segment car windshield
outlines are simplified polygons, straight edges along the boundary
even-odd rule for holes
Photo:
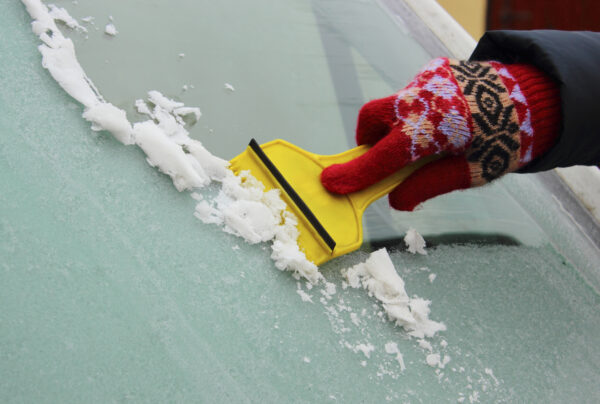
[[[28,13],[20,2],[11,2],[1,15],[3,67],[0,130],[0,185],[1,281],[2,400],[33,401],[266,401],[414,402],[465,401],[585,402],[600,394],[597,343],[600,332],[600,261],[598,228],[552,173],[508,176],[486,187],[440,196],[411,213],[391,211],[385,198],[369,206],[364,218],[366,243],[361,250],[323,265],[320,270],[332,286],[313,286],[275,268],[267,245],[253,245],[193,218],[195,201],[185,192],[177,192],[169,178],[147,165],[139,148],[122,145],[105,132],[95,133],[81,116],[82,108],[60,88],[43,68]],[[236,157],[253,137],[261,144],[279,137],[318,154],[336,154],[353,147],[357,112],[364,103],[401,89],[430,58],[450,55],[445,47],[404,1],[330,0],[184,1],[56,0],[54,10],[64,7],[85,29],[70,28],[66,17],[58,26],[74,43],[79,62],[104,99],[125,110],[130,121],[143,121],[135,102],[154,90],[203,113],[189,125],[190,136],[224,159]],[[373,250],[385,246],[410,295],[431,300],[431,317],[448,328],[431,339],[412,338],[387,318],[383,308],[366,290],[350,288],[342,270],[364,261]],[[428,241],[427,255],[408,254],[402,239],[409,228],[414,228]]]

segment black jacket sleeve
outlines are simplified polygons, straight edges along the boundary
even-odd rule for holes
[[[575,165],[600,165],[600,33],[590,32],[574,32],[547,30],[535,30],[533,31],[490,31],[483,36],[471,56],[470,60],[496,60],[506,63],[528,63],[534,65],[546,73],[559,84],[561,100],[562,120],[559,137],[556,144],[544,155],[522,168],[520,172],[534,172]]]

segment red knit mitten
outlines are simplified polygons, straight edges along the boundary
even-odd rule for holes
[[[330,166],[322,172],[321,179],[324,186],[331,192],[343,194],[360,190],[382,179],[408,164],[429,155],[445,153],[444,157],[417,170],[389,195],[391,207],[408,212],[427,199],[455,190],[483,185],[505,174],[516,170],[547,151],[553,144],[558,133],[560,121],[560,99],[556,83],[534,66],[519,64],[506,65],[496,62],[470,62],[438,58],[429,63],[408,86],[392,96],[372,101],[364,105],[359,114],[356,137],[357,143],[374,145],[367,153],[347,163]]]

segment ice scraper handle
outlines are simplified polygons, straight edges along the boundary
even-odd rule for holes
[[[547,151],[555,142],[560,124],[560,99],[556,83],[534,66],[519,64],[503,64],[496,62],[471,62],[437,58],[426,65],[407,86],[392,96],[372,101],[364,105],[359,114],[356,135],[358,145],[372,145],[371,148],[353,151],[348,162],[327,166],[321,174],[321,181],[328,191],[339,194],[353,194],[369,188],[381,182],[376,191],[388,191],[391,206],[400,210],[410,211],[427,199],[455,190],[483,185],[507,173],[516,171]],[[414,168],[397,186],[388,179],[400,169]],[[410,166],[432,156],[440,156],[437,161],[416,166]]]

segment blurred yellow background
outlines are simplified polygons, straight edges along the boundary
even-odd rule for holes
[[[486,25],[486,18],[487,0],[437,0],[440,5],[445,8],[448,13],[460,24],[464,27],[467,32],[477,41],[482,36],[485,31]]]

